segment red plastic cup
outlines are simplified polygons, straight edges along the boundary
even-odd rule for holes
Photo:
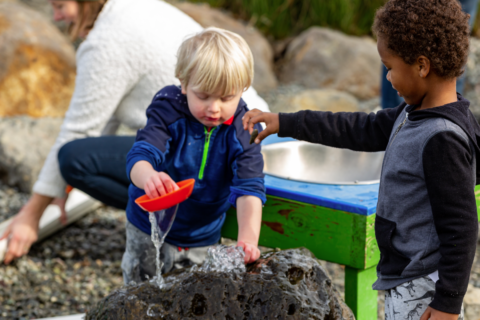
[[[195,179],[189,179],[177,182],[179,189],[170,193],[164,195],[153,199],[151,199],[146,195],[140,197],[135,200],[135,203],[140,206],[144,210],[149,212],[153,212],[167,209],[176,205],[186,200],[190,196],[194,189]]]

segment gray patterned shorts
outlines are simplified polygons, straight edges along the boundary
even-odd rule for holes
[[[385,291],[385,320],[419,320],[433,299],[435,292],[435,283],[428,275],[420,278],[410,281],[391,289]],[[458,319],[460,320],[464,319],[463,305]]]

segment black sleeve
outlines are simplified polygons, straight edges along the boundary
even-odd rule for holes
[[[395,121],[406,106],[404,102],[400,107],[381,110],[376,113],[370,113],[356,112],[352,113],[342,112],[337,113],[305,110],[294,113],[279,113],[279,120],[280,126],[278,135],[281,137],[292,137],[299,140],[322,144],[333,147],[350,149],[357,151],[383,151],[386,149]]]
[[[440,241],[440,252],[441,256],[438,267],[439,279],[436,284],[435,296],[430,306],[436,310],[459,315],[469,281],[469,277],[475,254],[478,229],[478,222],[474,189],[475,178],[472,171],[472,154],[468,142],[453,132],[441,132],[431,138],[425,147],[423,154],[423,166],[426,186],[432,209],[435,227]]]

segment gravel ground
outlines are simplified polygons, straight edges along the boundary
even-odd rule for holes
[[[123,284],[121,268],[121,261],[125,244],[125,212],[107,207],[101,207],[80,220],[32,247],[29,254],[7,266],[0,265],[0,320],[23,319],[31,319],[83,313],[95,302]],[[0,222],[15,214],[28,199],[28,195],[19,193],[14,189],[0,185]],[[322,262],[339,292],[343,295],[344,289],[344,267],[337,264]],[[480,249],[478,246],[470,282],[473,286],[480,287]],[[383,319],[383,293],[379,293],[379,319]],[[232,244],[232,240],[224,239],[223,243]]]
[[[103,207],[92,212],[80,220],[39,243],[33,245],[29,254],[7,266],[1,265],[0,271],[0,319],[31,319],[81,313],[86,312],[91,305],[114,289],[123,284],[121,268],[120,266],[125,244],[125,212],[107,207]],[[17,212],[27,199],[27,195],[18,194],[15,190],[0,185],[0,221],[4,220]]]

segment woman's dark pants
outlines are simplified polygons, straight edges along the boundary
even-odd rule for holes
[[[121,209],[126,209],[128,198],[128,188],[130,183],[126,173],[126,157],[135,142],[135,137],[131,136],[104,136],[102,137],[88,138],[76,140],[68,143],[63,146],[58,153],[58,157],[61,174],[66,182],[73,187],[82,191],[94,198],[110,206]]]

